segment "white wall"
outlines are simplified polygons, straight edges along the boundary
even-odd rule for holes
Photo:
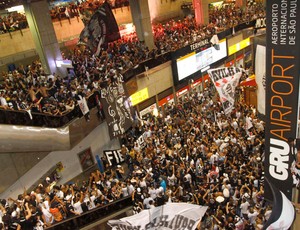
[[[5,199],[9,197],[16,198],[18,194],[24,193],[23,192],[24,187],[28,188],[38,181],[43,174],[47,172],[50,168],[54,166],[61,161],[65,169],[61,172],[62,178],[60,182],[62,184],[70,180],[82,172],[82,171],[77,154],[86,149],[87,148],[91,147],[91,150],[94,156],[98,155],[102,156],[104,150],[112,149],[116,149],[120,148],[119,141],[115,139],[111,141],[109,137],[108,128],[106,122],[104,122],[94,129],[91,133],[72,149],[69,151],[55,151],[50,153],[44,158],[34,167],[30,170],[4,192],[0,196],[0,198]]]
[[[173,86],[173,77],[171,65],[171,61],[169,61],[165,63],[149,70],[148,73],[148,78],[146,73],[145,72],[137,76],[137,82],[138,90],[141,90],[147,87],[148,87],[149,98],[154,96]]]

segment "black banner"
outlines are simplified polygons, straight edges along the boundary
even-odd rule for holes
[[[121,163],[124,162],[124,158],[123,157],[120,149],[118,150],[105,150],[103,151],[105,156],[106,156],[108,162],[110,166],[116,166]]]
[[[267,17],[266,76],[266,137],[265,142],[266,146],[265,155],[265,175],[271,183],[279,189],[290,199],[292,198],[292,190],[293,182],[290,168],[295,156],[288,141],[296,138],[296,133],[298,117],[299,72],[300,48],[300,29],[296,19],[300,17],[299,10],[299,2],[296,0],[267,0]],[[272,201],[272,194],[268,186],[266,186],[265,197]]]
[[[108,124],[110,136],[111,139],[118,137],[125,133],[126,130],[132,126],[133,120],[131,113],[131,109],[128,96],[125,90],[125,86],[122,75],[119,74],[116,79],[112,82],[108,83],[107,87],[101,89],[101,93],[100,100],[103,107],[103,111],[104,111],[107,124]]]
[[[83,44],[88,46],[93,52],[99,51],[99,48],[104,44],[120,39],[119,29],[112,11],[110,5],[106,2],[104,2],[93,15],[85,27],[82,31],[79,40],[79,44]]]

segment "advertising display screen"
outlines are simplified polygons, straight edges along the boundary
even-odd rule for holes
[[[192,52],[184,56],[177,59],[176,60],[177,73],[178,77],[178,81],[180,81],[199,71],[204,68],[226,57],[227,57],[227,44],[226,39],[222,39],[224,40],[221,40],[217,47],[210,47],[199,52]]]

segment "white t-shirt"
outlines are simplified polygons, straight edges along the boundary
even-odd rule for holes
[[[242,203],[240,206],[242,215],[243,214],[248,214],[248,209],[250,205],[248,201],[244,202],[246,203]]]
[[[2,219],[3,215],[3,213],[0,209],[0,223],[3,223]]]
[[[79,201],[73,204],[74,210],[74,211],[79,213],[79,214],[83,213],[82,207],[81,206],[81,202]]]
[[[7,106],[7,102],[5,98],[4,97],[0,97],[0,105],[3,106]]]
[[[252,213],[248,213],[248,217],[250,221],[250,224],[255,224],[257,215],[259,214],[257,213],[259,212],[255,211]]]
[[[60,190],[55,193],[55,194],[58,198],[62,200],[63,198],[64,200],[64,193]]]
[[[176,177],[173,173],[171,177],[167,176],[169,177],[167,177],[168,185],[173,186],[175,185]]]
[[[122,187],[122,191],[123,197],[127,197],[129,195],[128,188],[126,187]]]
[[[264,215],[265,219],[268,220],[270,218],[272,211],[273,210],[267,210]]]
[[[152,199],[153,203],[155,201],[150,197],[148,197],[144,199],[143,203],[146,209],[150,209],[150,204],[149,203]]]
[[[148,192],[151,198],[154,199],[157,197],[156,189],[152,188],[149,188]]]
[[[134,190],[134,188],[132,184],[131,184],[127,187],[129,195],[131,195]]]
[[[51,214],[49,210],[48,210],[42,206],[42,212],[45,219],[47,223],[53,223],[54,219],[52,214]]]
[[[89,198],[91,199],[87,201],[89,201],[89,205],[87,205],[88,209],[89,210],[90,210],[96,207],[95,203],[94,202],[96,198],[96,197],[97,196],[93,195]]]

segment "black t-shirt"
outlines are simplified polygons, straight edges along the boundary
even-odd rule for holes
[[[36,223],[36,218],[33,216],[32,216],[27,220],[26,221],[25,217],[21,217],[20,220],[21,229],[24,230],[31,230],[35,227]]]
[[[19,222],[17,218],[12,218],[10,223],[8,227],[9,230],[13,230],[18,228]]]
[[[70,217],[74,216],[74,213],[71,212],[74,212],[74,208],[72,204],[69,202],[67,202],[66,205],[67,212],[67,216]]]

